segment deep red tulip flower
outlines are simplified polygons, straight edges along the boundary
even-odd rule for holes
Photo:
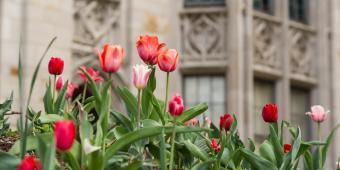
[[[233,120],[233,118],[230,114],[226,113],[222,116],[220,116],[220,130],[225,129],[223,130],[228,131],[230,128],[232,124]]]
[[[63,85],[63,79],[60,75],[60,78],[59,76],[56,82],[56,90],[59,91],[62,89]]]
[[[101,67],[103,71],[109,73],[113,73],[117,72],[121,65],[122,65],[124,56],[124,50],[121,46],[117,45],[115,45],[105,44],[102,51],[97,50],[100,63]]]
[[[76,128],[74,122],[70,120],[59,120],[61,121],[56,121],[55,124],[54,137],[55,135],[56,146],[59,150],[64,151],[65,151],[69,150],[72,146],[74,142],[76,135]]]
[[[95,82],[99,82],[103,81],[103,79],[100,75],[99,71],[95,71],[92,67],[88,67],[87,70],[86,67],[83,66],[81,67],[84,71],[85,69],[88,73]],[[83,80],[86,82],[87,80],[87,78],[85,74],[81,69],[78,73],[82,79]]]
[[[290,152],[292,148],[291,144],[284,144],[283,148],[284,152],[285,153],[289,153]]]
[[[266,104],[263,108],[262,112],[262,116],[264,121],[270,123],[277,122],[278,118],[278,110],[277,105],[273,104]]]
[[[48,69],[50,74],[54,75],[58,75],[62,74],[64,66],[64,62],[61,58],[57,57],[51,57],[51,58],[48,65]]]
[[[28,155],[21,161],[21,162],[18,166],[17,170],[42,170],[42,164],[39,160],[34,157],[36,156]]]
[[[160,49],[166,45],[163,43],[159,43],[158,41],[158,37],[156,36],[143,35],[145,36],[140,36],[136,43],[137,50],[140,57],[144,62],[145,64],[154,65],[157,63],[157,57]]]
[[[218,139],[212,138],[211,143],[211,148],[213,148],[214,149],[216,153],[220,152],[220,148],[221,149],[219,144],[218,144],[217,140]]]
[[[75,89],[77,88],[77,85],[71,82],[69,82],[67,87],[66,96],[67,99],[72,97]]]
[[[184,111],[184,107],[183,100],[179,94],[176,94],[169,102],[169,111],[171,115],[175,117],[180,116],[183,112]]]
[[[167,49],[163,51],[161,51],[159,52],[158,59],[158,65],[160,69],[161,70],[165,72],[171,72],[175,70],[177,65],[178,59],[179,61],[179,56],[178,52],[174,49]]]

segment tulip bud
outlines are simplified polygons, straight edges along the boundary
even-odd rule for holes
[[[84,70],[88,71],[87,72],[95,82],[99,82],[103,81],[103,79],[100,75],[99,71],[95,71],[92,67],[90,67],[86,69],[86,67],[82,66],[81,68]],[[85,74],[82,70],[79,70],[78,74],[80,75],[81,79],[85,81],[86,82],[87,82],[87,78]]]
[[[170,100],[169,105],[169,111],[171,115],[175,117],[179,116],[183,113],[184,109],[184,107],[183,100],[179,94],[177,94]]]
[[[220,152],[220,148],[221,150],[219,143],[218,145],[217,139],[213,138],[212,137],[211,144],[211,149],[212,147],[215,151],[215,153],[216,153]]]
[[[185,122],[184,125],[186,126],[190,126],[195,127],[199,122],[200,121],[196,118],[194,118],[190,119],[190,120]]]
[[[42,164],[39,160],[34,157],[36,156],[28,155],[21,161],[21,162],[18,166],[17,170],[42,170]]]
[[[220,130],[224,129],[225,131],[229,131],[230,128],[232,124],[233,120],[233,118],[230,114],[226,113],[224,115],[220,116]]]
[[[211,122],[211,119],[209,117],[205,117],[205,123],[208,128],[210,128],[212,120]]]
[[[66,96],[67,99],[72,97],[75,89],[77,88],[76,84],[75,84],[71,82],[69,82],[67,87]]]
[[[59,91],[62,89],[63,85],[63,79],[60,75],[60,78],[59,76],[56,82],[56,90]]]
[[[315,105],[311,107],[311,112],[307,112],[306,115],[310,116],[314,122],[320,123],[324,121],[325,119],[326,121],[327,115],[329,111],[325,111],[325,110],[322,106],[318,105]]]
[[[64,62],[61,58],[57,57],[51,57],[51,58],[48,65],[48,69],[50,74],[54,75],[58,75],[62,74],[64,66]]]
[[[136,64],[133,68],[133,83],[136,88],[140,90],[145,88],[147,85],[149,77],[151,73],[151,69],[150,69],[146,66]]]
[[[262,116],[264,121],[270,123],[277,122],[278,118],[278,110],[277,105],[273,104],[266,104],[263,108],[262,112]]]
[[[165,46],[165,44],[163,43],[159,43],[158,41],[158,37],[156,36],[150,36],[146,35],[144,36],[140,36],[139,39],[136,44],[137,50],[140,57],[144,62],[146,64],[153,65],[157,63],[157,59],[158,53],[161,48]]]
[[[171,72],[175,70],[176,68],[179,57],[179,56],[178,52],[174,49],[166,49],[168,50],[161,51],[159,52],[158,59],[158,65],[161,70],[165,72]]]
[[[55,124],[54,134],[55,136],[56,146],[59,150],[64,151],[65,151],[69,150],[72,146],[74,142],[76,135],[76,130],[74,122],[70,120],[59,120],[61,121],[56,121]]]
[[[113,73],[117,72],[121,65],[122,65],[124,56],[124,50],[121,46],[117,45],[115,45],[105,44],[103,47],[103,51],[101,52],[98,50],[97,50],[100,63],[103,71],[109,73]]]
[[[291,144],[284,144],[284,153],[289,153],[290,152],[292,147]]]

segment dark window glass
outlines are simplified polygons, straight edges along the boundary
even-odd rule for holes
[[[274,14],[274,7],[273,0],[254,0],[253,5],[254,5],[254,9],[258,11],[259,11],[269,14]]]
[[[224,6],[225,4],[225,0],[185,0],[184,2],[184,6],[187,7],[191,7],[206,6]]]
[[[289,0],[289,15],[290,19],[298,22],[307,23],[308,21],[308,9],[309,3],[308,5],[308,0]]]

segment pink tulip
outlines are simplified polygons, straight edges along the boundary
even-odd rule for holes
[[[133,83],[136,88],[140,90],[145,88],[147,85],[149,77],[151,73],[151,68],[150,70],[147,66],[139,64],[138,66],[138,64],[133,67]]]
[[[59,76],[56,82],[56,90],[59,91],[62,89],[63,85],[63,79],[60,75],[60,78]]]
[[[209,117],[205,117],[205,122],[208,128],[210,128],[211,122],[212,122],[210,118]]]
[[[69,150],[72,146],[74,142],[76,135],[76,128],[74,122],[70,120],[60,120],[55,122],[54,137],[55,135],[56,146],[59,150],[64,151],[65,151]]]
[[[82,66],[81,65],[81,69],[82,69],[87,71],[88,73],[95,82],[99,82],[103,81],[103,79],[100,75],[99,71],[95,71],[92,67],[88,67],[87,70],[86,67]],[[78,73],[82,79],[86,82],[87,80],[87,78],[85,74],[82,70],[80,70]]]
[[[216,138],[212,138],[211,143],[211,148],[213,148],[216,153],[220,152],[221,149],[219,144],[218,143],[217,139]]]
[[[190,119],[190,120],[185,122],[184,125],[186,126],[190,126],[195,127],[199,122],[200,121],[196,118],[194,118]]]
[[[311,107],[311,112],[307,112],[306,115],[310,116],[314,122],[320,123],[324,121],[325,119],[326,121],[327,115],[329,111],[325,111],[325,109],[320,105],[315,105]]]
[[[117,45],[115,45],[105,44],[103,47],[103,51],[101,52],[98,50],[97,50],[101,67],[103,71],[109,73],[113,73],[117,72],[121,65],[122,65],[124,56],[124,50],[121,46]]]
[[[157,56],[160,49],[166,45],[164,43],[160,43],[158,42],[158,38],[157,36],[153,36],[143,35],[145,36],[140,36],[139,39],[136,44],[137,50],[140,57],[144,62],[146,64],[148,64],[153,65],[157,63]]]
[[[76,84],[75,84],[71,82],[69,82],[67,87],[66,96],[67,99],[72,97],[75,89],[77,88]]]
[[[169,111],[171,115],[175,117],[179,116],[183,113],[184,109],[184,107],[183,100],[179,94],[177,94],[170,100],[169,105]]]
[[[158,59],[158,65],[161,70],[165,72],[171,72],[175,70],[176,68],[179,57],[179,56],[178,52],[174,49],[167,49],[163,51],[161,51],[159,52]]]

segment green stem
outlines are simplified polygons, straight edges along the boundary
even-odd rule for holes
[[[176,124],[176,117],[174,117],[173,129],[172,133],[171,144],[171,150],[170,159],[170,163],[169,170],[172,170],[173,169],[174,153],[174,146],[176,135],[176,129],[175,131]]]
[[[166,90],[165,101],[165,105],[163,109],[164,116],[166,113],[167,104],[168,100],[168,96],[169,84],[169,79],[170,75],[169,77],[169,72],[167,72],[166,81]]]
[[[166,156],[165,151],[165,140],[164,136],[165,132],[164,131],[164,127],[162,127],[162,131],[160,141],[160,169],[162,170],[166,170],[166,166],[165,157],[166,157],[165,154]]]
[[[322,170],[323,169],[322,162],[322,154],[321,145],[319,145],[318,153],[319,155],[319,169]],[[321,142],[321,133],[320,124],[318,121],[317,128],[317,134],[319,142]]]
[[[140,121],[141,107],[141,103],[142,97],[141,99],[142,95],[141,94],[142,90],[140,89],[138,89],[138,107],[137,122],[137,129],[139,129],[141,124],[140,125]]]
[[[83,106],[85,103],[84,104],[87,90],[87,81],[85,81],[83,92],[82,101]]]
[[[54,104],[54,100],[56,88],[56,75],[54,75],[53,82],[52,96],[53,102]]]

